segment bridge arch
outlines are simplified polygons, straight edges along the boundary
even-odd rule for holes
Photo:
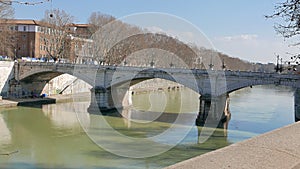
[[[167,70],[151,68],[149,68],[141,71],[139,71],[134,74],[126,74],[120,73],[116,71],[112,78],[110,83],[106,84],[106,89],[111,89],[125,84],[128,88],[131,86],[144,81],[152,79],[161,79],[174,82],[184,86],[192,90],[197,93],[201,94],[203,93],[203,89],[198,85],[198,82],[192,73],[187,77],[186,73],[184,78],[184,75],[174,75],[173,73],[169,73]]]
[[[55,72],[51,70],[44,70],[42,71],[35,71],[29,72],[25,74],[21,77],[20,76],[19,81],[28,82],[43,81],[47,81],[47,82],[54,78],[63,74],[65,73],[61,72]]]
[[[263,80],[251,80],[242,82],[230,83],[228,84],[227,82],[227,93],[231,93],[238,90],[249,87],[256,86],[270,85],[283,86],[295,88],[299,88],[300,87],[298,83],[295,81],[283,81],[271,79],[267,79]]]
[[[110,70],[113,72],[106,72],[113,75],[105,77],[108,79],[104,86],[98,86],[94,92],[96,98],[106,98],[108,105],[102,105],[103,109],[106,107],[122,107],[128,104],[124,104],[124,101],[130,97],[128,91],[130,91],[130,87],[141,82],[152,79],[161,79],[173,82],[188,88],[196,93],[202,93],[202,89],[198,85],[197,81],[192,73],[189,75],[194,77],[192,78],[187,76],[187,74],[174,75],[166,70],[162,69],[150,68],[144,68],[142,71],[139,67],[138,71],[129,73],[123,70]],[[100,75],[96,79],[104,79],[103,75],[99,74]],[[95,81],[101,81],[97,80]]]
[[[50,81],[55,78],[61,76],[59,75],[67,74],[77,78],[78,79],[83,81],[89,85],[94,86],[94,79],[84,71],[81,74],[81,69],[76,70],[75,66],[71,64],[51,63],[35,63],[26,62],[22,63],[15,63],[15,70],[17,70],[15,73],[15,79],[16,81],[12,81],[11,91],[15,93],[19,97],[27,96],[33,93],[37,95],[41,94],[44,88],[48,83]],[[65,88],[63,85],[61,89]],[[19,85],[22,87],[17,87]],[[11,94],[16,95],[12,93],[11,93]]]

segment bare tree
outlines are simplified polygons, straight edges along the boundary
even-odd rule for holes
[[[14,10],[11,5],[4,3],[0,3],[0,19],[9,19],[13,18],[14,14]]]
[[[93,12],[90,16],[88,20],[88,24],[92,25],[90,27],[90,31],[93,33],[95,33],[98,29],[107,24],[110,22],[114,21],[116,18],[110,15],[99,13],[101,12]]]
[[[297,36],[300,35],[300,0],[285,0],[285,2],[278,3],[275,7],[275,10],[273,14],[265,17],[268,18],[279,19],[279,22],[276,23],[274,27],[275,27],[275,30],[285,38],[299,37]],[[291,57],[291,61],[287,62],[290,64],[290,63],[294,63],[299,64],[300,56],[300,54],[296,54]],[[299,41],[292,45],[295,46],[300,45]]]
[[[101,30],[103,31],[99,30],[104,27],[106,25],[111,25],[108,23],[114,23],[116,20],[116,18],[110,15],[104,14],[103,14],[100,12],[93,12],[88,19],[89,29],[90,32],[92,36],[90,37],[93,41],[92,45],[93,47],[91,52],[93,55],[95,60],[100,64],[105,62],[104,59],[105,46],[108,46],[104,43],[107,42],[105,39],[109,40],[105,31]]]
[[[46,47],[46,50],[49,56],[55,60],[62,58],[65,58],[69,59],[71,42],[71,34],[75,31],[73,30],[72,29],[72,22],[74,21],[74,17],[70,15],[63,10],[57,9],[53,9],[55,10],[47,10],[44,17],[43,22],[47,23],[47,27],[44,27],[44,32],[43,43]]]
[[[138,32],[141,32],[140,29],[125,23],[119,20],[117,20],[112,16],[100,13],[101,12],[93,12],[88,20],[88,22],[90,26],[90,30],[92,34],[91,38],[93,42],[92,47],[93,45],[92,52],[95,60],[100,63],[115,64],[110,61],[115,59],[112,57],[120,57],[118,56],[109,56],[107,55],[110,49],[121,39],[123,39],[135,34]]]
[[[7,19],[10,19],[14,17],[14,10],[11,5],[4,3],[0,3],[0,20],[1,18],[0,25],[0,42],[1,40],[0,47],[0,55],[14,56],[15,42],[14,32],[11,28],[7,23]]]
[[[300,34],[300,0],[286,0],[285,2],[279,3],[275,6],[275,12],[271,15],[265,17],[270,18],[277,18],[281,19],[280,23],[276,23],[275,26],[275,30],[286,38],[289,38]]]

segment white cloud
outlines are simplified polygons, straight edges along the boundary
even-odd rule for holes
[[[153,26],[145,28],[150,32],[155,33],[164,33],[165,31],[161,28],[156,26]]]
[[[226,41],[230,41],[243,40],[243,41],[248,40],[256,40],[258,37],[258,35],[254,34],[242,34],[242,35],[226,36],[217,38],[217,39]]]
[[[218,51],[220,51],[233,57],[237,57],[247,61],[258,62],[268,63],[269,62],[276,62],[276,55],[279,54],[284,60],[288,60],[290,56],[287,55],[286,52],[296,53],[298,49],[289,47],[289,42],[282,41],[282,38],[276,37],[269,38],[263,37],[253,34],[243,34],[245,35],[226,36],[213,38],[213,43]]]

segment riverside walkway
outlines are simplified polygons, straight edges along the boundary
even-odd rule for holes
[[[176,164],[168,167],[165,169],[300,169],[300,122],[281,128],[272,131],[258,136],[245,141],[230,145],[230,146],[211,152],[193,158]]]

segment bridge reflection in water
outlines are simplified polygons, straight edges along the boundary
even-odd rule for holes
[[[126,136],[136,138],[145,138],[154,136],[162,133],[172,126],[179,116],[179,110],[177,106],[173,107],[178,101],[178,92],[170,92],[169,98],[175,99],[175,103],[169,100],[169,105],[166,106],[166,110],[174,109],[174,112],[158,112],[141,110],[137,110],[133,105],[116,110],[112,110],[103,114],[99,109],[90,110],[90,106],[97,104],[89,101],[84,101],[51,105],[44,105],[42,109],[45,116],[51,120],[52,125],[56,128],[65,130],[61,136],[59,131],[56,137],[62,137],[75,135],[84,132],[80,129],[82,126],[85,131],[100,130],[106,130],[99,125],[98,116],[103,117],[112,129]],[[181,119],[175,124],[185,127],[191,127],[191,131],[187,132],[188,138],[181,144],[195,145],[200,143],[199,139],[202,127],[197,127],[194,122],[197,117],[197,112],[182,112]],[[213,133],[205,143],[200,142],[206,151],[217,149],[210,146],[217,140],[219,146],[231,144],[227,140],[227,131],[228,121],[220,123],[222,124],[218,129],[214,129]],[[187,111],[197,108],[197,102],[190,100],[197,95],[193,95],[186,100],[190,102],[189,106],[183,107],[182,110]],[[139,108],[147,108],[147,103],[141,103],[144,101],[137,97],[133,97],[133,103]],[[151,109],[158,109],[160,102],[157,102],[158,105],[152,105]],[[185,91],[186,96],[191,96],[191,91]],[[160,96],[161,93],[154,93],[154,95]],[[109,140],[113,142],[118,142],[118,140]],[[110,137],[110,135],[108,134],[104,136]]]
[[[95,115],[103,115],[113,117],[117,117],[123,120],[124,124],[130,131],[130,129],[134,130],[140,127],[142,129],[146,125],[151,127],[151,124],[155,125],[158,123],[166,123],[169,125],[175,124],[193,128],[198,130],[198,134],[195,138],[196,142],[200,143],[199,138],[204,124],[202,120],[199,116],[204,114],[199,113],[199,109],[204,108],[199,105],[199,95],[191,90],[183,87],[178,89],[175,91],[162,90],[147,92],[131,95],[135,92],[130,91],[126,93],[123,102],[122,108],[118,108],[110,110],[101,110],[100,101],[92,97],[92,101],[88,109],[88,113]],[[222,136],[225,142],[227,140],[226,136],[227,136],[228,123],[230,119],[229,104],[228,96],[225,96],[223,101],[226,103],[221,111],[216,113],[211,111],[218,111],[220,110],[216,104],[220,104],[212,101],[204,105],[206,110],[204,110],[210,113],[205,114],[207,120],[213,124],[206,124],[206,129],[212,127],[210,134],[214,136],[217,132],[218,137]],[[210,114],[217,115],[227,115],[217,122],[209,120]],[[215,103],[214,109],[208,108]],[[110,123],[112,127],[116,124]],[[145,135],[140,137],[147,136],[146,132]]]

